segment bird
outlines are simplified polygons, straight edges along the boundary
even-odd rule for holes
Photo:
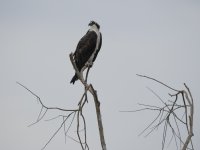
[[[102,42],[102,35],[100,31],[100,26],[97,22],[93,21],[90,21],[88,25],[89,27],[89,29],[84,36],[80,39],[78,43],[75,51],[73,55],[73,58],[77,67],[82,76],[83,71],[88,67],[92,67],[93,63],[96,59],[99,52],[101,48]],[[78,77],[76,73],[75,74],[71,80],[70,83],[74,84],[78,79]]]

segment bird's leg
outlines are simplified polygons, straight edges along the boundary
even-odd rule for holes
[[[82,83],[86,83],[84,82],[83,71],[85,70],[81,70],[79,73],[78,71],[79,77]]]
[[[88,62],[85,64],[86,68],[91,68],[93,66],[93,62],[91,61],[92,62]]]

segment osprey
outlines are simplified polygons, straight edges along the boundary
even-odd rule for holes
[[[102,36],[99,30],[100,30],[100,26],[97,22],[93,21],[92,21],[87,25],[91,27],[90,28],[84,36],[79,41],[74,54],[73,57],[76,65],[81,74],[82,74],[84,70],[88,67],[91,67],[97,56],[102,44]],[[71,80],[71,81],[69,82],[74,84],[77,79],[78,81],[78,78],[76,74],[75,74]]]

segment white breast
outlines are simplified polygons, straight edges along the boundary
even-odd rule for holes
[[[100,33],[97,27],[95,26],[97,25],[93,25],[92,27],[91,25],[90,31],[94,31],[97,35],[97,42],[95,50],[95,53],[98,48],[100,41]]]
[[[100,33],[97,27],[95,26],[97,25],[93,25],[92,27],[91,25],[90,31],[94,31],[97,35],[97,41],[94,53],[93,53],[88,61],[88,63],[92,63],[93,57],[94,59],[94,54],[95,54],[99,46],[100,42]]]

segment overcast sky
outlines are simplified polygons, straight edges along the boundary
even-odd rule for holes
[[[193,144],[196,150],[200,148],[200,110],[200,78],[200,0],[169,0],[165,1],[159,0],[129,0],[125,1],[113,0],[108,1],[76,0],[71,1],[63,0],[0,0],[0,66],[1,70],[0,77],[0,120],[0,149],[5,150],[40,150],[60,126],[62,118],[51,121],[43,121],[31,127],[26,127],[36,120],[41,107],[32,95],[17,85],[16,81],[20,82],[28,87],[38,95],[47,106],[54,106],[64,108],[75,108],[83,92],[83,88],[79,81],[72,85],[68,84],[74,74],[68,55],[75,50],[77,42],[87,32],[89,20],[96,20],[100,25],[103,38],[102,48],[95,63],[90,72],[89,80],[98,92],[101,107],[107,150],[132,150],[161,149],[162,127],[147,138],[138,135],[155,116],[157,112],[125,113],[120,113],[119,110],[134,110],[139,108],[138,103],[157,105],[162,103],[145,87],[150,87],[164,99],[168,99],[168,90],[151,81],[137,77],[136,74],[144,74],[162,81],[177,89],[182,89],[185,82],[190,88],[194,98],[195,108]],[[99,139],[94,106],[91,96],[84,112],[87,120],[88,142],[90,149],[101,150]],[[52,150],[81,149],[80,145],[69,138],[65,140],[63,130],[56,135],[56,136],[45,150]],[[57,116],[59,112],[52,111],[47,114],[46,119]],[[69,135],[75,138],[75,129],[71,129]],[[168,149],[175,149],[173,141]]]

